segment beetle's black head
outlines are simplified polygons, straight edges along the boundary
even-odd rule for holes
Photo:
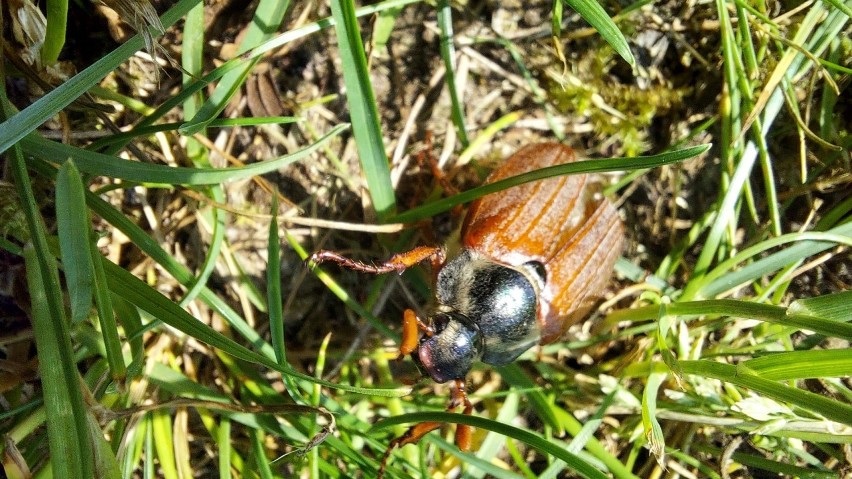
[[[411,355],[421,373],[428,374],[436,383],[443,383],[450,380],[463,379],[471,369],[474,362],[480,359],[483,351],[483,339],[478,327],[465,316],[454,312],[439,312],[430,318],[434,332],[431,336],[425,335],[420,339],[418,350]]]

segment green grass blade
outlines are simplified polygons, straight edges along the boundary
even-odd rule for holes
[[[250,431],[250,439],[252,447],[252,452],[257,464],[257,472],[261,479],[272,479],[277,476],[274,476],[265,453],[264,442],[263,443],[264,434],[255,428]]]
[[[274,171],[288,164],[301,160],[317,150],[326,142],[346,129],[348,125],[338,125],[312,144],[296,152],[273,159],[241,167],[225,168],[201,168],[173,167],[157,164],[135,162],[50,141],[34,136],[30,136],[22,140],[21,144],[28,153],[49,161],[63,162],[73,158],[81,172],[93,175],[124,179],[128,181],[166,184],[173,185],[210,185],[252,177]]]
[[[543,392],[535,389],[536,384],[526,376],[518,365],[514,364],[510,364],[499,369],[502,378],[510,385],[518,389],[522,389],[530,402],[534,411],[544,423],[553,428],[557,436],[564,435],[564,428],[556,416],[550,403],[545,396]]]
[[[788,314],[786,308],[747,301],[723,299],[685,302],[663,305],[658,308],[660,317],[664,317],[668,315],[693,316],[705,315],[718,316],[728,316],[753,319],[800,329],[812,331],[831,337],[835,337],[852,340],[852,323],[840,322],[824,318],[794,314]]]
[[[446,70],[445,79],[451,102],[451,116],[463,148],[467,148],[470,144],[465,123],[464,109],[456,83],[455,66],[455,54],[454,35],[452,21],[452,9],[448,0],[440,0],[438,6],[438,24],[441,33],[440,46],[441,56]]]
[[[32,320],[39,360],[45,406],[49,419],[47,423],[52,469],[55,477],[92,477],[94,457],[89,436],[86,411],[80,389],[81,383],[76,368],[67,320],[63,314],[54,315],[54,311],[63,311],[60,304],[58,309],[55,304],[59,286],[58,277],[52,279],[42,274],[41,261],[53,262],[50,251],[39,251],[31,244],[23,249],[27,268],[27,280],[32,303]],[[53,275],[58,275],[54,268]]]
[[[31,317],[39,363],[45,405],[48,415],[48,439],[55,473],[57,477],[91,477],[94,472],[94,451],[88,435],[87,413],[81,389],[81,383],[71,343],[69,324],[65,312],[57,264],[48,244],[44,224],[21,149],[18,145],[13,145],[11,154],[7,155],[20,207],[30,238],[23,251],[31,303]],[[5,88],[5,79],[0,70],[0,107],[5,118],[9,115],[8,101]]]
[[[174,427],[171,414],[166,410],[155,410],[150,413],[153,436],[154,436],[153,444],[159,468],[157,469],[164,479],[179,479],[175,453],[174,437],[172,432]]]
[[[441,437],[435,437],[430,439],[438,448],[447,453],[454,455],[460,459],[466,466],[465,474],[460,477],[473,478],[478,478],[483,477],[499,479],[529,479],[529,475],[524,476],[507,470],[490,461],[484,460],[470,453],[463,452],[455,445]],[[511,443],[504,438],[503,442]]]
[[[743,368],[713,361],[697,360],[680,361],[681,368],[685,374],[693,374],[713,378],[750,389],[773,399],[790,403],[819,414],[829,419],[852,426],[852,406],[811,392],[780,384],[754,374],[750,374]]]
[[[231,434],[231,423],[230,419],[226,417],[222,417],[218,424],[219,428],[217,437],[217,441],[219,461],[219,479],[231,479],[231,456],[233,452],[231,445],[232,441]]]
[[[820,317],[831,320],[848,322],[852,320],[852,291],[842,291],[842,292],[810,298],[799,299],[790,304],[788,310],[788,314],[798,314],[802,315]]]
[[[126,132],[117,133],[94,141],[85,147],[86,150],[103,152],[107,148],[113,148],[118,145],[119,149],[125,145],[132,139],[160,132],[168,132],[177,131],[181,124],[176,122],[160,123],[156,125],[137,126]],[[220,118],[213,120],[207,125],[209,128],[216,127],[243,126],[255,126],[271,124],[282,124],[298,122],[301,118],[289,116],[275,116],[271,117],[231,118]],[[189,96],[184,102],[184,110],[191,109],[186,105],[192,103]],[[190,138],[193,142],[197,143],[195,139]],[[188,155],[193,158],[192,154]]]
[[[101,479],[118,479],[122,478],[121,469],[116,458],[115,454],[106,440],[98,422],[94,415],[90,413],[86,417],[90,435],[89,439],[94,445],[95,457],[94,468],[96,472],[94,477]]]
[[[563,0],[563,2],[582,16],[590,25],[598,31],[601,36],[628,64],[635,65],[635,59],[624,36],[612,20],[596,0]]]
[[[203,1],[189,11],[186,17],[182,33],[181,52],[181,61],[183,70],[182,79],[184,87],[189,86],[194,80],[203,76],[204,60],[204,24],[205,6]],[[198,166],[206,166],[207,150],[196,138],[187,138],[187,156]],[[196,115],[204,101],[203,92],[199,91],[187,97],[183,103],[183,118],[191,118]],[[98,152],[98,147],[88,148]],[[206,131],[202,130],[198,133],[204,135]],[[145,112],[149,114],[154,112]]]
[[[813,467],[803,467],[784,463],[753,454],[739,452],[735,452],[730,456],[734,462],[753,468],[768,471],[772,477],[795,477],[813,479],[842,479],[837,472],[820,470]],[[696,445],[695,452],[701,452],[719,457],[726,452],[721,449],[700,445]],[[757,473],[753,473],[753,477],[759,477]]]
[[[267,283],[267,301],[271,338],[277,361],[281,364],[286,364],[286,356],[281,285],[281,270],[280,243],[278,217],[278,194],[272,194],[273,200],[271,210],[272,217],[269,225],[268,240],[267,271],[266,275]]]
[[[260,60],[259,55],[224,76],[210,97],[201,107],[196,115],[180,127],[180,132],[185,135],[191,135],[201,131],[222,112],[233,96],[242,86],[255,64]],[[247,31],[238,51],[238,55],[248,51],[274,36],[274,34],[280,27],[290,3],[289,0],[261,0],[255,10],[253,20],[249,25]]]
[[[82,95],[88,90],[144,46],[144,39],[138,34],[84,70],[34,102],[24,110],[0,123],[0,154],[6,150]],[[185,15],[199,0],[180,0],[177,4],[164,14],[160,20],[166,29]]]
[[[340,0],[331,2],[342,65],[343,75],[354,137],[372,201],[380,222],[384,222],[387,217],[394,213],[395,207],[394,191],[390,180],[390,172],[374,93],[372,87],[354,5],[352,0]]]
[[[852,369],[852,349],[840,349],[836,350],[814,350],[785,352],[769,354],[740,363],[740,366],[752,371],[765,379],[774,380],[791,380],[811,378],[819,378],[842,377],[847,376]]]
[[[90,241],[88,245],[93,270],[95,303],[96,307],[107,360],[109,364],[111,376],[114,382],[121,383],[126,379],[127,373],[118,327],[116,322],[112,299],[104,269],[101,261],[102,257],[95,241]]]
[[[219,258],[222,246],[225,241],[226,226],[225,221],[225,212],[219,208],[212,207],[212,211],[208,210],[199,213],[207,222],[212,223],[213,230],[209,248],[197,276],[194,280],[192,286],[181,300],[179,304],[183,307],[196,298],[201,292],[215,269],[216,263]],[[220,204],[224,204],[226,200],[221,186],[211,186],[208,195],[212,197],[213,201]]]
[[[90,255],[91,232],[88,211],[85,204],[84,188],[78,170],[70,160],[62,166],[57,174],[56,187],[56,214],[58,226],[58,236],[64,273],[68,289],[72,323],[83,322],[88,316],[92,305],[93,285],[93,267]]]
[[[356,393],[388,397],[397,397],[407,394],[405,390],[364,388],[332,383],[295,371],[291,367],[279,364],[267,357],[246,348],[194,318],[190,314],[131,274],[109,261],[104,260],[103,264],[110,280],[110,287],[116,294],[165,323],[236,358],[253,363],[262,365],[282,373],[320,385]]]
[[[68,0],[48,0],[46,3],[46,28],[44,42],[41,51],[41,56],[42,64],[46,66],[55,64],[65,43],[66,37],[68,6]]]
[[[804,240],[763,258],[757,260],[737,270],[722,275],[706,284],[696,281],[695,286],[691,282],[684,292],[682,299],[712,298],[721,293],[739,285],[755,280],[803,259],[834,247],[835,243],[828,241],[822,241]],[[852,221],[833,228],[825,233],[845,237],[852,237]]]
[[[59,241],[65,275],[72,307],[73,322],[80,322],[88,317],[94,295],[106,355],[114,381],[121,382],[125,379],[126,369],[111,299],[102,267],[100,263],[100,257],[85,200],[85,189],[78,171],[72,160],[63,164],[57,175],[56,214],[59,225]]]
[[[573,472],[587,478],[606,479],[606,475],[583,459],[564,448],[549,441],[535,433],[506,424],[475,416],[442,412],[422,412],[402,415],[382,420],[374,426],[374,429],[380,429],[399,424],[427,422],[431,421],[445,423],[465,424],[477,428],[495,432],[522,442],[544,453],[565,461]]]
[[[368,60],[370,62],[374,59],[386,53],[388,42],[391,38],[397,18],[402,11],[402,7],[395,7],[393,8],[384,10],[378,13],[375,17],[371,38],[370,57]],[[358,15],[357,9],[355,14]]]
[[[653,372],[647,377],[647,382],[643,391],[642,400],[641,415],[645,438],[651,452],[655,457],[658,463],[664,463],[665,437],[662,429],[657,418],[657,399],[660,387],[668,375],[664,373],[659,373]]]
[[[127,342],[128,342],[130,351],[130,362],[127,366],[127,375],[131,380],[142,374],[144,354],[144,343],[142,334],[144,330],[139,312],[133,305],[117,296],[113,296],[113,306],[117,317],[124,329]]]

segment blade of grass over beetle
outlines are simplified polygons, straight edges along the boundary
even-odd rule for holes
[[[496,460],[507,442],[511,443],[505,437],[490,431],[478,445],[473,455],[473,460],[477,460],[482,463],[491,463]],[[503,423],[511,423],[520,413],[520,395],[515,392],[510,392],[500,406],[495,416],[491,416],[495,421]],[[485,476],[485,472],[478,467],[473,470],[468,469],[467,474],[473,478],[481,478]]]
[[[0,124],[0,153],[4,152],[13,144],[17,142],[82,95],[88,90],[144,46],[144,39],[138,34],[133,37],[95,63],[34,102],[27,108]],[[187,12],[201,0],[181,0],[161,17],[161,22],[166,29],[185,16]]]
[[[467,203],[482,196],[498,192],[514,186],[555,176],[575,174],[616,171],[655,167],[680,162],[700,155],[709,150],[710,145],[700,145],[658,155],[629,158],[601,159],[576,162],[545,168],[491,183],[412,209],[387,219],[391,222],[408,223],[427,218],[448,210],[457,205]]]
[[[347,98],[355,140],[361,165],[367,182],[372,202],[380,223],[395,212],[395,199],[385,147],[382,134],[377,105],[370,78],[353,0],[338,0],[331,3],[337,36]]]
[[[335,127],[315,142],[296,152],[273,159],[241,167],[221,168],[199,168],[177,167],[131,161],[51,141],[35,136],[28,136],[20,142],[27,153],[46,161],[62,163],[68,159],[74,159],[80,171],[93,175],[124,179],[129,181],[166,184],[171,185],[213,185],[264,174],[281,168],[286,165],[300,160],[316,151],[326,142],[346,129],[349,125],[343,124]]]
[[[482,459],[470,453],[463,452],[455,445],[439,436],[436,436],[430,439],[440,450],[458,457],[467,467],[465,474],[461,477],[469,477],[474,478],[485,477],[499,479],[523,479],[533,477],[529,475],[523,475],[512,472],[498,465],[494,462]]]

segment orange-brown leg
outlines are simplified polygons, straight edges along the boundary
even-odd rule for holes
[[[454,195],[459,193],[458,188],[451,184],[446,174],[440,167],[436,158],[431,153],[432,149],[431,132],[427,132],[425,139],[426,149],[420,152],[416,158],[421,167],[427,164],[434,178],[444,191],[445,195],[449,196]],[[451,210],[452,217],[459,217],[463,212],[463,205],[456,205]]]
[[[450,405],[448,409],[454,409],[463,404],[463,414],[468,415],[472,415],[472,405],[466,393],[465,379],[457,379],[455,382],[455,387],[453,391],[453,396]],[[459,449],[466,452],[470,450],[472,435],[472,427],[464,424],[456,424],[455,442]]]
[[[410,444],[414,444],[420,441],[426,434],[439,428],[444,423],[436,422],[423,422],[415,425],[411,427],[401,436],[391,441],[382,457],[378,474],[378,479],[382,479],[390,455],[395,448]],[[472,412],[472,406],[466,393],[465,379],[456,379],[451,400],[447,410],[452,410],[462,405],[464,406],[463,413],[469,416]],[[456,443],[460,450],[465,451],[469,451],[471,445],[472,427],[467,425],[458,424],[455,436]]]
[[[453,195],[459,193],[458,189],[450,183],[446,175],[439,165],[437,160],[432,154],[432,135],[430,131],[427,131],[424,140],[425,148],[416,154],[416,158],[421,167],[428,166],[433,176],[438,183],[447,195]]]
[[[397,361],[402,359],[416,350],[419,343],[419,331],[423,331],[427,336],[431,336],[434,332],[433,328],[426,324],[418,317],[414,311],[407,308],[404,312],[402,330],[402,336]]]
[[[382,479],[390,456],[394,449],[401,447],[407,444],[412,444],[416,443],[424,436],[430,432],[440,427],[443,424],[439,422],[425,422],[414,425],[410,428],[401,436],[391,441],[382,457],[377,475],[377,479]]]
[[[377,264],[367,264],[344,256],[333,251],[323,250],[313,253],[307,260],[309,264],[317,265],[324,262],[331,262],[352,270],[375,274],[382,274],[392,272],[401,273],[405,270],[429,258],[434,268],[442,266],[445,260],[445,251],[439,247],[419,246],[410,251],[394,255],[388,261]]]

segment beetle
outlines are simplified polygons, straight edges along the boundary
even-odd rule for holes
[[[409,309],[405,311],[399,358],[410,355],[420,370],[437,383],[454,381],[455,386],[448,410],[464,405],[464,414],[471,414],[472,408],[465,392],[465,377],[477,361],[496,366],[507,365],[535,345],[553,343],[572,325],[584,319],[602,297],[623,246],[624,232],[621,220],[614,206],[602,196],[600,186],[586,174],[550,178],[524,184],[482,197],[471,203],[461,228],[459,253],[447,261],[445,248],[424,246],[394,256],[384,263],[366,264],[327,250],[315,252],[309,259],[309,263],[333,262],[343,267],[374,274],[402,271],[428,259],[436,272],[434,308],[425,321]],[[489,183],[542,168],[576,161],[573,149],[558,143],[543,143],[526,146],[509,158],[485,180]],[[381,462],[380,476],[393,449],[417,441],[442,424],[429,422],[415,425],[402,436],[391,442]],[[469,447],[470,427],[459,425],[455,439],[461,450]]]

